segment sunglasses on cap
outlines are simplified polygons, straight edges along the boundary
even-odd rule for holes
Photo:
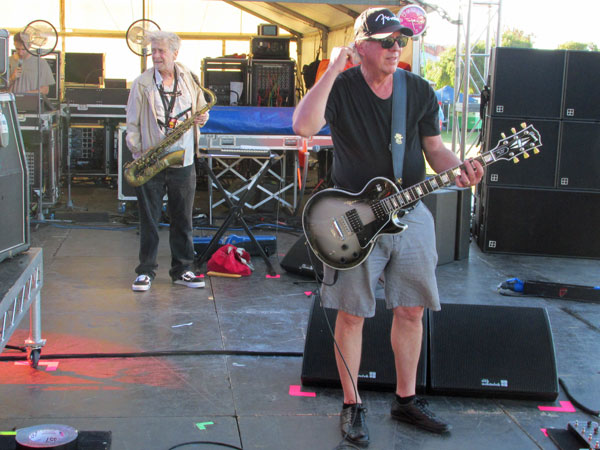
[[[383,39],[368,39],[366,40],[379,42],[383,49],[389,49],[393,47],[396,42],[401,49],[406,46],[409,38],[406,36],[398,36],[396,37],[390,37]]]

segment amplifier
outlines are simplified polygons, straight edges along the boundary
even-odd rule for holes
[[[261,37],[251,38],[251,51],[253,58],[274,59],[289,59],[289,48],[290,40],[289,38],[275,37]]]
[[[251,62],[251,86],[250,97],[252,106],[295,106],[295,61],[291,60],[259,60],[253,59]]]
[[[217,105],[243,105],[247,104],[247,90],[246,86],[247,80],[247,60],[239,58],[204,58],[202,61],[202,69],[203,85],[214,92],[217,98]]]

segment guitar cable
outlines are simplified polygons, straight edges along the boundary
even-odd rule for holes
[[[321,300],[320,291],[320,285],[332,286],[336,284],[338,275],[338,270],[335,271],[333,283],[329,284],[325,283],[324,277],[320,277],[316,269],[315,268],[316,266],[308,244],[306,246],[306,250],[313,269],[315,281],[317,282],[317,289],[313,291],[313,294],[319,302],[328,329],[333,341],[334,346],[340,357],[347,373],[351,381],[354,393],[354,397],[357,401],[358,397],[357,383],[354,379],[347,363],[343,355],[335,337],[335,333],[333,328],[326,313],[325,308]],[[347,432],[333,450],[349,449],[347,448],[358,449],[359,447],[354,446],[351,442],[347,440],[348,433]],[[352,427],[358,416],[359,415],[355,415]]]

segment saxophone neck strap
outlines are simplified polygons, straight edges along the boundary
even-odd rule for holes
[[[398,184],[402,185],[403,167],[406,138],[406,123],[407,103],[406,99],[407,95],[406,79],[406,75],[404,70],[397,68],[394,74],[394,82],[392,98],[392,113],[391,132],[390,149],[392,153],[394,174],[395,180]]]
[[[156,120],[158,124],[167,131],[174,129],[177,123],[177,121],[181,116],[189,111],[189,109],[173,117],[173,112],[176,100],[176,97],[183,94],[178,89],[178,75],[177,68],[174,66],[174,74],[173,89],[169,92],[165,91],[163,83],[158,83],[156,76],[156,70],[154,73],[154,80],[164,108],[164,122],[159,119]]]

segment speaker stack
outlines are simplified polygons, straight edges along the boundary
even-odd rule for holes
[[[555,400],[558,395],[558,380],[553,339],[547,311],[543,308],[481,305],[443,304],[441,311],[424,313],[422,349],[417,371],[416,391],[420,393],[481,397]],[[390,332],[393,316],[392,311],[386,309],[384,300],[377,299],[375,317],[364,319],[362,356],[357,386],[362,389],[394,391],[396,383],[393,353],[390,342]],[[319,297],[315,296],[307,328],[301,377],[302,383],[309,386],[339,387],[340,383],[335,363],[333,338],[329,326],[335,327],[336,311],[321,307]]]
[[[600,93],[595,85],[596,76],[600,68],[600,54],[595,52],[506,48],[493,49],[490,71],[491,98],[488,108],[485,141],[486,150],[494,148],[504,133],[509,136],[511,128],[519,129],[522,122],[533,125],[540,133],[542,144],[540,153],[516,164],[506,161],[500,161],[488,167],[485,177],[477,192],[475,233],[478,245],[484,252],[596,258],[600,257],[600,240],[595,238],[595,229],[600,217],[600,142]]]

